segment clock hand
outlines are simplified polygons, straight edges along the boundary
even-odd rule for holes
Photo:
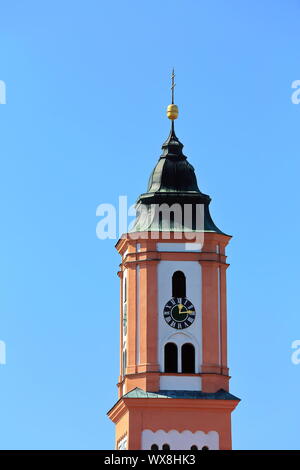
[[[187,308],[181,303],[177,305],[178,307],[178,314],[191,314],[195,312],[191,310],[187,310],[187,309],[184,311],[182,311],[183,308]]]
[[[190,314],[194,313],[194,311],[190,310],[181,311],[181,310],[177,313],[182,314]]]

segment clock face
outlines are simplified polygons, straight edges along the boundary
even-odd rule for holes
[[[196,313],[193,304],[186,298],[180,298],[172,297],[166,304],[164,308],[163,314],[166,322],[173,328],[178,329],[184,329],[190,326],[194,322]]]

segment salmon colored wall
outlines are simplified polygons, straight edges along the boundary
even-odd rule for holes
[[[117,423],[116,426],[115,443],[115,447],[117,450],[119,441],[121,441],[125,436],[126,434],[128,437],[129,431],[129,414],[128,412],[124,414]]]
[[[226,274],[226,270],[229,265],[220,265],[221,292],[220,300],[221,304],[221,333],[222,337],[221,344],[222,349],[221,353],[222,365],[222,372],[228,376],[229,372],[227,365],[227,297]]]
[[[191,240],[174,238],[173,234],[166,240],[159,233],[156,240],[142,238],[148,234],[139,233],[133,241],[129,236],[121,238],[116,246],[122,257],[122,261],[119,274],[122,282],[122,273],[127,269],[127,316],[128,320],[127,359],[127,367],[124,378],[119,378],[119,397],[137,387],[150,391],[159,391],[160,374],[157,355],[158,328],[157,303],[158,298],[157,273],[157,265],[160,260],[199,261],[202,268],[202,280],[199,279],[199,289],[202,289],[202,352],[203,362],[201,371],[202,383],[202,390],[206,392],[215,392],[221,388],[229,390],[229,374],[227,364],[227,323],[226,300],[226,272],[227,266],[225,248],[231,237],[222,234],[204,233],[204,244],[201,252],[165,252],[156,250],[156,243],[169,243],[173,240],[177,243],[190,243]],[[220,448],[225,449],[231,448],[231,427],[230,414],[238,402],[221,404],[219,400],[175,400],[161,399],[145,400],[124,399],[130,404],[130,409],[118,402],[108,415],[116,424],[116,438],[118,442],[128,432],[129,449],[139,449],[142,429],[150,429],[154,430],[163,429],[167,431],[173,429],[181,430],[188,429],[194,432],[198,430],[205,431],[216,430],[220,435]],[[139,325],[139,336],[137,331],[138,325],[137,320],[136,265],[140,266]],[[122,350],[122,314],[121,316],[120,352]],[[136,349],[138,335],[140,348],[139,354]],[[140,243],[140,251],[136,250],[136,243]],[[124,406],[122,417],[118,409]],[[216,252],[216,245],[219,245],[219,253]],[[121,293],[121,311],[123,306]]]
[[[213,392],[221,388],[228,390],[227,345],[226,294],[226,262],[225,247],[231,237],[225,235],[205,232],[202,252],[164,252],[156,250],[156,242],[169,243],[171,239],[164,239],[160,236],[156,240],[144,239],[142,234],[136,234],[136,241],[125,237],[118,242],[117,247],[122,257],[121,270],[127,269],[127,283],[128,293],[127,308],[128,322],[127,355],[127,368],[124,381],[124,393],[129,391],[136,386],[143,387],[151,387],[151,391],[159,391],[159,380],[157,375],[148,377],[146,372],[159,372],[157,353],[158,318],[156,314],[157,310],[157,265],[160,260],[199,261],[202,268],[202,287],[199,280],[199,289],[202,288],[202,342],[203,348],[202,355],[203,359],[202,370],[202,391]],[[136,265],[140,265],[139,328],[139,353],[137,353],[137,320]],[[184,243],[188,240],[173,239],[177,243]],[[218,278],[218,270],[220,266],[220,286]],[[140,243],[140,249],[137,253],[136,244]],[[123,394],[119,385],[119,397]],[[216,252],[216,245],[219,245],[219,253]],[[220,298],[220,308],[217,306]],[[141,358],[138,364],[137,357]],[[122,345],[122,333],[120,345]]]
[[[127,268],[127,365],[126,374],[131,374],[136,372],[136,267],[132,265],[128,265]]]
[[[141,448],[141,437],[143,429],[148,429],[155,431],[162,429],[167,432],[175,429],[180,432],[189,429],[191,432],[202,431],[206,433],[210,431],[217,431],[219,435],[221,450],[231,449],[231,413],[237,404],[237,401],[214,400],[160,399],[125,399],[123,405],[125,412],[119,422],[117,414],[114,418],[114,422],[116,422],[116,438],[117,442],[126,432],[126,426],[129,426],[128,441],[128,449],[133,450],[137,450]],[[127,415],[127,422],[125,419]]]

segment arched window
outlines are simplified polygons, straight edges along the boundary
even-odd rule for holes
[[[170,450],[170,445],[168,444],[163,444],[162,449],[163,450]]]
[[[198,448],[196,445],[192,445],[190,449],[195,451],[199,449]]]
[[[195,350],[194,346],[190,343],[185,343],[182,347],[181,351],[182,367],[182,373],[195,373]]]
[[[152,444],[151,449],[152,450],[159,450],[159,448],[157,444]]]
[[[164,350],[165,354],[164,363],[164,372],[173,373],[173,372],[177,373],[178,371],[178,352],[177,345],[174,343],[167,343],[165,346]]]
[[[174,297],[181,298],[186,297],[186,279],[184,273],[181,271],[175,271],[172,277],[172,297]]]
[[[209,447],[205,446],[204,447],[203,445],[202,450],[205,451],[209,450]]]

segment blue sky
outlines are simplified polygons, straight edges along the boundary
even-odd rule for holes
[[[127,195],[131,204],[146,188],[148,177],[160,154],[160,147],[170,131],[164,110],[169,103],[170,69],[176,67],[176,99],[180,112],[175,131],[185,146],[185,153],[196,169],[200,189],[212,196],[211,210],[214,220],[221,229],[233,235],[228,251],[230,266],[228,273],[229,364],[231,373],[231,391],[243,400],[233,415],[233,445],[235,449],[299,449],[299,405],[300,367],[291,363],[291,342],[300,338],[299,294],[299,130],[300,106],[291,103],[291,83],[300,78],[299,31],[300,1],[264,0],[140,1],[20,1],[1,2],[0,79],[6,81],[7,105],[0,105],[1,153],[0,336],[7,346],[7,364],[0,367],[0,448],[5,449],[109,449],[114,447],[114,428],[105,414],[116,400],[119,352],[119,287],[117,274],[119,259],[112,240],[101,241],[96,238],[96,207],[103,202],[116,204],[120,195]]]

